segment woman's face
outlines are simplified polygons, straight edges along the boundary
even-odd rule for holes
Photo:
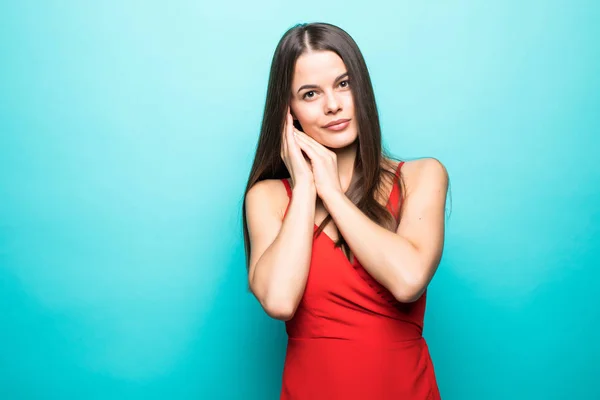
[[[311,137],[325,146],[333,148],[341,148],[353,143],[357,137],[357,127],[354,115],[353,97],[350,89],[346,66],[340,57],[332,51],[317,51],[303,54],[297,59],[292,83],[291,110],[293,117],[298,120],[304,132]],[[326,127],[336,120],[348,121],[335,126]]]

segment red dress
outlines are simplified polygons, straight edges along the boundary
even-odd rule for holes
[[[426,342],[422,336],[426,297],[426,292],[414,303],[399,303],[390,292],[369,275],[356,258],[352,264],[340,248],[335,248],[332,240],[323,232],[313,240],[311,262],[304,294],[293,318],[285,323],[288,339],[280,399],[289,400],[377,400],[386,399],[419,400],[440,399],[433,365]],[[397,203],[399,190],[395,181],[387,205],[397,220],[397,211],[392,210],[392,205]],[[290,198],[293,194],[287,179],[282,179]],[[400,162],[396,171],[398,177],[403,162]]]

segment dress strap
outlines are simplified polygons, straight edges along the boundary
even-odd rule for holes
[[[400,177],[400,172],[403,165],[405,161],[401,161],[398,165],[395,172],[396,179],[394,180],[390,194],[388,199],[387,206],[389,210],[395,217],[398,221],[400,209],[392,206],[399,203],[397,202],[401,199],[402,194],[397,181]]]
[[[281,179],[285,187],[289,198],[293,197],[292,196],[292,191],[289,183],[287,179],[285,178]]]
[[[402,162],[399,162],[395,173],[397,178],[399,178],[400,174],[400,172],[401,168],[404,163],[404,161],[400,161]]]
[[[397,185],[397,181],[400,177],[400,173],[402,166],[404,163],[404,161],[400,161],[402,162],[399,162],[396,169],[395,174],[396,179],[394,180],[390,194],[390,200],[395,201],[391,199],[393,196],[397,196],[399,193],[398,194],[399,189]]]
[[[292,195],[292,191],[289,183],[287,179],[285,178],[281,179],[281,180],[284,185],[286,189],[287,194],[289,198],[288,203],[284,212],[284,214],[282,220],[283,222],[283,219],[287,214],[291,201]]]
[[[399,189],[396,184],[396,181],[394,181],[388,202],[388,207],[390,207],[390,202],[397,201],[397,197],[399,194]],[[286,190],[287,194],[290,199],[292,198],[292,191],[291,187],[287,178],[283,178],[279,180],[281,180]],[[404,161],[399,162],[395,172],[396,179],[400,177],[400,172],[401,168],[404,163]],[[286,215],[289,207],[289,201],[284,213],[284,217]]]
[[[287,178],[280,179],[284,185],[285,186],[288,197],[291,198],[292,196],[292,190],[290,186],[289,182]],[[404,161],[400,161],[402,162],[399,162],[395,172],[396,179],[400,177],[400,172],[401,168],[404,163]],[[395,188],[394,187],[391,189],[393,190]],[[394,185],[392,185],[395,186],[395,182]]]

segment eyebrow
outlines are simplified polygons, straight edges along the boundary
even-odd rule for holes
[[[298,94],[301,90],[306,89],[318,89],[319,87],[319,86],[312,84],[308,84],[310,85],[304,85],[299,88],[297,92]],[[345,72],[337,77],[334,81],[334,83],[347,76],[348,76],[348,72]]]

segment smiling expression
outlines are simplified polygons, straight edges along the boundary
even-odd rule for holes
[[[305,133],[325,146],[333,148],[340,148],[355,142],[357,135],[356,123],[354,116],[354,105],[349,78],[345,64],[337,54],[331,51],[315,51],[304,53],[297,59],[292,83],[291,104],[292,115],[297,119]],[[330,124],[341,119],[342,123],[332,126]]]

